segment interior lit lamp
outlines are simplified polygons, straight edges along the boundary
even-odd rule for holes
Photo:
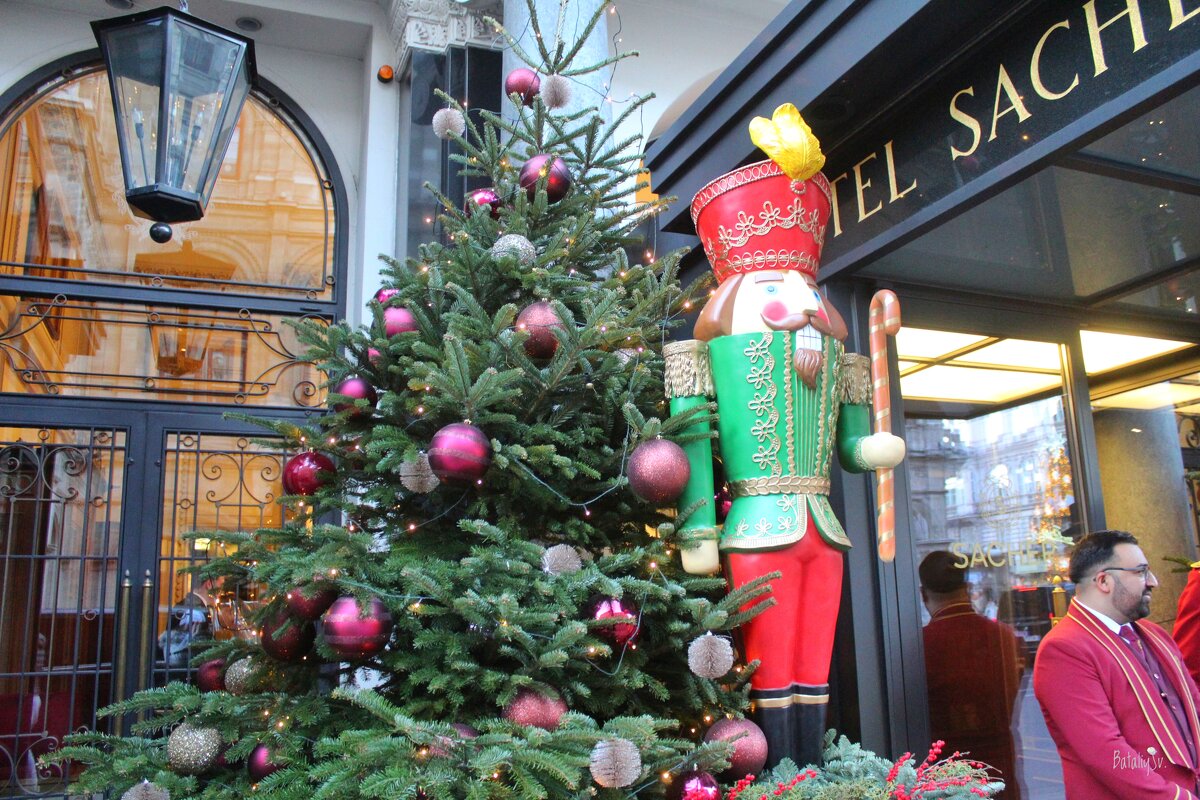
[[[242,108],[257,77],[253,40],[187,14],[187,0],[180,0],[180,11],[166,7],[91,23],[109,78],[127,201],[134,214],[157,223],[151,229],[152,239],[161,243],[170,239],[170,223],[193,221],[202,218]]]

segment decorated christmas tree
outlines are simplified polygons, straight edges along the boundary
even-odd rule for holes
[[[700,451],[706,478],[714,405],[699,399],[667,409],[662,352],[673,330],[708,291],[707,285],[680,286],[678,252],[631,262],[637,231],[670,201],[632,202],[641,157],[638,139],[619,140],[615,131],[650,98],[635,99],[610,123],[593,108],[567,112],[574,78],[615,63],[577,65],[580,46],[544,34],[529,3],[535,53],[526,53],[496,25],[527,66],[506,77],[511,115],[465,108],[450,96],[432,121],[438,135],[455,143],[461,175],[487,182],[460,207],[441,193],[440,234],[408,262],[389,261],[366,327],[304,325],[301,332],[329,382],[329,411],[305,428],[265,423],[287,451],[283,527],[256,531],[200,533],[216,556],[189,571],[226,632],[194,657],[195,679],[142,692],[103,711],[113,731],[75,735],[53,758],[83,765],[72,791],[125,793],[125,800],[375,798],[658,798],[720,800],[722,778],[729,798],[974,797],[994,793],[979,765],[955,759],[887,762],[845,740],[825,739],[825,769],[800,769],[787,758],[767,772],[767,736],[746,715],[755,663],[739,663],[730,633],[771,604],[771,572],[730,590],[723,576],[684,573],[680,557],[703,545],[680,531],[719,521],[729,493],[684,494]],[[602,5],[580,33],[581,43],[602,19]]]

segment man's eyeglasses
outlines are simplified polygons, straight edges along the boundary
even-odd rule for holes
[[[1130,572],[1144,580],[1153,575],[1148,565],[1142,565],[1137,567],[1109,567],[1098,570],[1097,575],[1102,572],[1117,571],[1121,571]]]

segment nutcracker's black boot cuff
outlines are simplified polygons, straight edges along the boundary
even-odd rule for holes
[[[795,733],[795,745],[791,756],[798,768],[803,769],[808,765],[821,766],[823,762],[823,743],[826,730],[826,715],[828,703],[828,685],[812,686],[798,684],[794,686],[793,704],[790,710],[792,718],[792,726]]]
[[[766,768],[774,768],[784,757],[791,757],[795,742],[795,734],[791,712],[791,688],[776,690],[751,690],[751,698],[754,708],[753,718],[765,735],[768,750]]]

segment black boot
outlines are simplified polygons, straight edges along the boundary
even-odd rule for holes
[[[794,746],[795,735],[791,710],[791,689],[785,690],[760,690],[751,692],[751,699],[754,707],[753,718],[762,730],[766,738],[768,749],[766,769],[774,768],[784,757],[790,757]]]
[[[809,765],[820,767],[823,762],[823,741],[826,730],[826,715],[828,703],[828,685],[813,686],[795,685],[793,697],[794,703],[790,709],[795,742],[791,757],[798,767],[802,769]]]

